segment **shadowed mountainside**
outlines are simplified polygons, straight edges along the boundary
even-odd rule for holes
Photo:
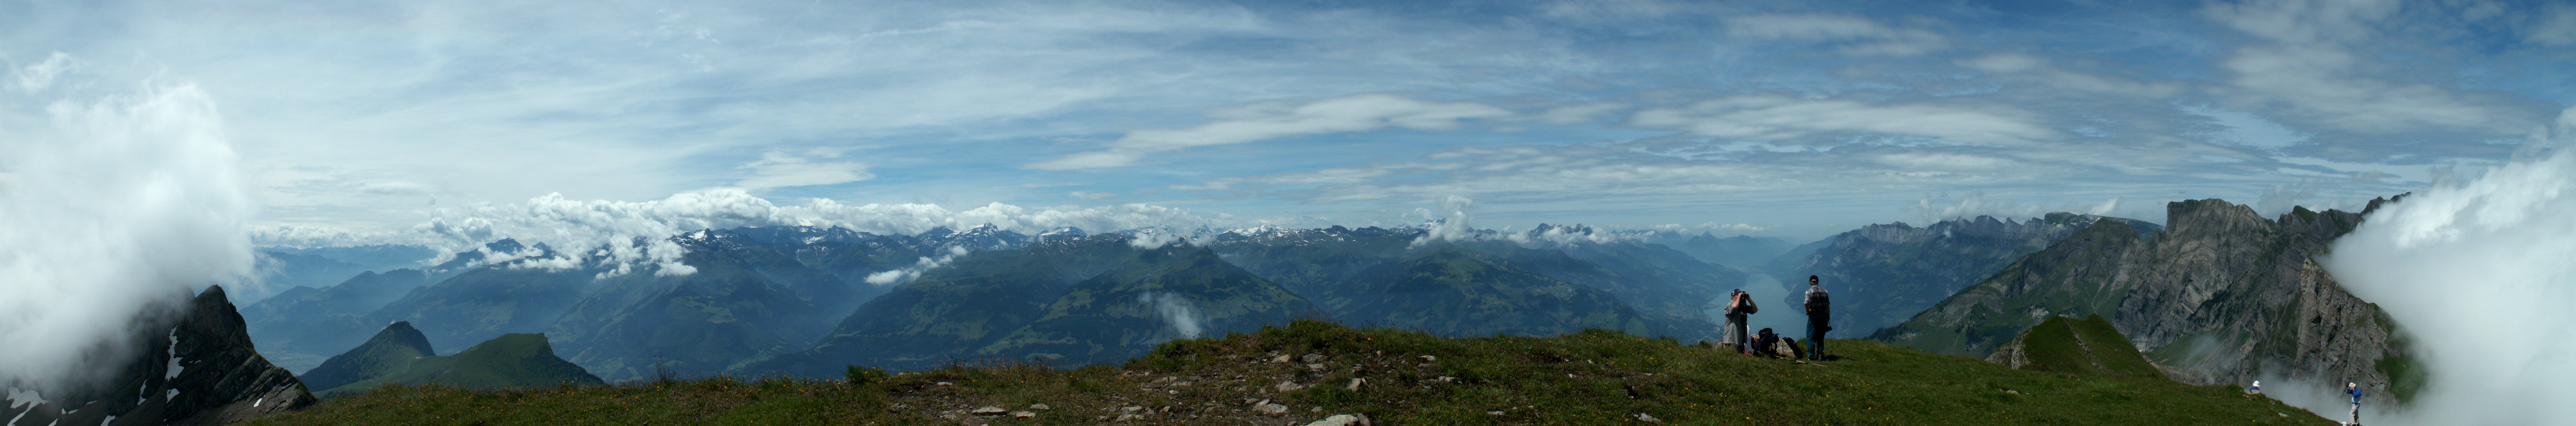
[[[1879,328],[1894,326],[1951,295],[1986,278],[2024,256],[2039,251],[2100,220],[2107,219],[2132,226],[2137,234],[2151,234],[2161,227],[2136,220],[2060,212],[2024,221],[2003,221],[1989,216],[1948,220],[1919,228],[1900,223],[1872,225],[1831,237],[1779,279],[1803,285],[1803,276],[1816,275],[1833,297],[1832,336],[1864,336]],[[1784,307],[1800,305],[1800,295],[1792,294],[1782,302]]]
[[[177,298],[181,303],[159,305],[142,313],[146,318],[125,343],[138,350],[111,374],[106,382],[79,389],[19,393],[16,389],[0,397],[0,416],[11,426],[76,425],[206,425],[227,424],[270,413],[309,407],[316,399],[291,373],[270,364],[254,350],[243,320],[221,286],[212,286],[192,298]]]

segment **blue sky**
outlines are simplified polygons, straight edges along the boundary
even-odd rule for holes
[[[259,211],[261,243],[303,245],[439,241],[544,233],[650,233],[710,226],[824,223],[886,233],[992,221],[1017,228],[1413,224],[1464,206],[1478,227],[1524,229],[1541,222],[1765,235],[1807,241],[1866,224],[1980,214],[2103,213],[2161,222],[2164,201],[2218,196],[2278,214],[2291,204],[2350,208],[2369,198],[2420,189],[2447,172],[2505,160],[2576,125],[2564,112],[2576,97],[2576,4],[2472,1],[2008,2],[890,2],[413,1],[409,2],[41,2],[0,1],[0,52],[9,68],[1,129],[40,125],[48,107],[152,87],[191,86],[213,101]]]

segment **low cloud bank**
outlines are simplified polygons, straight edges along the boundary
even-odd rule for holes
[[[2370,423],[2497,425],[2556,424],[2575,419],[2576,378],[2576,303],[2576,211],[2576,150],[2561,150],[2496,166],[2473,180],[2443,184],[2378,209],[2353,233],[2339,239],[2324,264],[2352,293],[2379,304],[2414,337],[2417,362],[2431,377],[2408,411],[2390,420]],[[2554,130],[2534,131],[2532,145],[2543,147],[2576,140],[2576,108],[2562,114]]]
[[[246,193],[214,103],[201,89],[184,86],[150,88],[88,102],[54,101],[40,112],[52,126],[0,128],[0,168],[16,178],[0,184],[0,385],[15,391],[32,390],[57,395],[113,373],[133,348],[122,347],[139,318],[173,308],[192,287],[212,283],[241,283],[254,271],[254,254],[245,230],[257,207]],[[21,83],[18,88],[33,98],[77,97],[43,90],[46,85]],[[9,113],[32,110],[23,99],[5,99]]]

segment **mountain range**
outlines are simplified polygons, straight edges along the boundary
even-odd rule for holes
[[[2130,219],[2060,212],[2026,220],[1999,220],[1990,216],[1940,221],[1920,228],[1900,222],[1866,226],[1797,248],[1771,263],[1771,273],[1800,291],[1805,277],[1816,276],[1833,297],[1832,338],[1862,337],[1877,329],[1895,325],[2030,254],[2039,251],[2103,219],[2127,225],[2134,234],[2151,235],[2162,228],[2156,224]],[[1780,301],[1783,307],[1801,305],[1801,295],[1793,292]]]
[[[2315,260],[2336,238],[2358,226],[2365,214],[2394,199],[2372,200],[2362,213],[2300,208],[2268,220],[2248,207],[2214,199],[2169,202],[2166,228],[2147,239],[2114,221],[2102,221],[2014,264],[1914,316],[1902,325],[1877,331],[1870,338],[1934,352],[1983,357],[2017,332],[2052,316],[2103,316],[2176,380],[2196,384],[2239,384],[2272,376],[2319,382],[2370,383],[2374,404],[2406,399],[2423,380],[2408,354],[2409,337],[2379,308],[2348,293]]]
[[[963,230],[937,229],[913,236],[877,235],[837,228],[784,227],[707,230],[673,236],[693,274],[666,274],[648,264],[619,275],[598,261],[551,261],[561,253],[504,239],[429,267],[363,273],[335,286],[295,289],[248,307],[254,339],[306,369],[364,342],[380,324],[403,322],[416,326],[431,347],[463,347],[507,333],[546,333],[564,358],[612,381],[665,372],[691,375],[746,371],[830,375],[849,363],[910,370],[973,359],[1013,359],[1072,365],[1128,360],[1164,340],[1247,331],[1308,316],[1457,335],[1553,335],[1595,327],[1694,340],[1713,338],[1714,323],[1702,312],[1723,289],[1743,283],[1743,273],[1661,245],[1623,240],[1546,240],[1539,235],[1591,235],[1587,226],[1549,226],[1516,235],[1495,232],[1457,241],[1426,240],[1422,228],[1259,229],[1201,233],[1187,241],[1158,245],[1131,232],[1092,234],[1065,227],[1033,236],[984,226]]]
[[[2295,211],[2272,220],[2220,200],[2174,202],[2165,224],[2066,212],[2019,220],[1965,217],[1917,227],[1902,223],[1872,225],[1800,246],[1776,239],[1670,234],[1616,236],[1579,225],[1543,225],[1525,232],[1482,230],[1436,239],[1423,227],[1086,232],[1064,227],[1030,236],[989,226],[902,236],[813,227],[734,228],[673,235],[694,274],[664,274],[649,264],[618,275],[596,259],[560,263],[550,249],[503,240],[436,266],[362,274],[337,286],[295,290],[244,309],[264,350],[309,354],[346,353],[384,323],[417,325],[424,347],[465,347],[504,335],[544,333],[562,358],[606,380],[628,380],[666,373],[695,376],[724,373],[835,377],[849,364],[909,371],[993,359],[1069,366],[1135,359],[1163,341],[1247,332],[1301,318],[1411,329],[1447,336],[1556,335],[1596,328],[1684,340],[1715,340],[1716,323],[1706,312],[1727,288],[1743,288],[1750,271],[1788,277],[1819,274],[1835,296],[1837,336],[1862,336],[1941,353],[1983,358],[2049,317],[2101,315],[2175,379],[2193,383],[2226,383],[2270,373],[2410,381],[2404,335],[2375,308],[2344,293],[2308,258],[2359,221],[2360,213]],[[1794,296],[1762,315],[1796,315]]]

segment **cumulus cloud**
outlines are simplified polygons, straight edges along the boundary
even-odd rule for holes
[[[244,230],[257,209],[244,184],[213,99],[194,86],[158,86],[93,102],[57,101],[44,108],[52,127],[0,129],[0,167],[14,172],[16,179],[0,189],[0,313],[0,378],[0,386],[51,392],[94,381],[117,370],[133,348],[122,347],[134,331],[132,322],[155,309],[170,309],[192,287],[213,283],[242,283],[254,271],[255,256]]]
[[[763,188],[826,185],[869,180],[877,177],[867,172],[868,165],[856,162],[814,161],[818,158],[838,158],[841,154],[841,150],[826,148],[816,148],[800,156],[777,151],[764,152],[760,160],[744,164],[742,168],[752,170],[752,175],[736,182],[734,186],[756,189]]]
[[[1727,35],[1747,39],[1843,43],[1837,52],[1853,55],[1910,56],[1940,51],[1948,47],[1948,41],[1938,33],[1920,29],[1903,29],[1887,26],[1864,17],[1822,14],[1766,14],[1742,16],[1727,19]]]
[[[2408,410],[2387,423],[2496,425],[2553,423],[2576,417],[2576,407],[2563,402],[2576,396],[2576,362],[2570,362],[2576,340],[2576,310],[2567,309],[2576,299],[2576,269],[2565,260],[2576,257],[2576,221],[2567,220],[2568,211],[2576,211],[2576,152],[2561,150],[2552,155],[2495,166],[2474,180],[2444,184],[2377,209],[2355,230],[2337,240],[2330,255],[2320,261],[2350,292],[2375,302],[2417,339],[2413,349],[2416,362],[2430,377]]]
[[[1876,104],[1844,99],[1804,99],[1775,95],[1745,95],[1704,101],[1681,108],[1658,108],[1639,111],[1630,118],[1629,124],[1642,127],[1681,130],[1693,134],[1740,140],[1797,142],[1814,135],[1845,135],[1859,132],[1937,138],[1949,141],[2007,146],[2025,146],[2059,138],[2059,132],[2039,123],[2038,116],[2011,107],[1925,103],[1899,104]]]
[[[1472,215],[1469,210],[1473,203],[1472,199],[1452,195],[1441,197],[1437,212],[1427,209],[1416,209],[1415,214],[1428,219],[1427,231],[1409,244],[1413,247],[1419,247],[1437,241],[1456,241],[1476,239],[1481,235],[1472,225]]]
[[[1219,110],[1210,114],[1212,122],[1180,129],[1152,128],[1129,131],[1124,137],[1107,144],[1108,150],[1079,153],[1028,165],[1032,169],[1056,170],[1119,167],[1133,165],[1151,153],[1202,146],[1235,144],[1300,135],[1370,131],[1389,127],[1419,130],[1450,130],[1464,126],[1462,120],[1500,118],[1512,115],[1509,111],[1481,103],[1428,101],[1390,94],[1371,93],[1330,98],[1303,103],[1269,102]]]

